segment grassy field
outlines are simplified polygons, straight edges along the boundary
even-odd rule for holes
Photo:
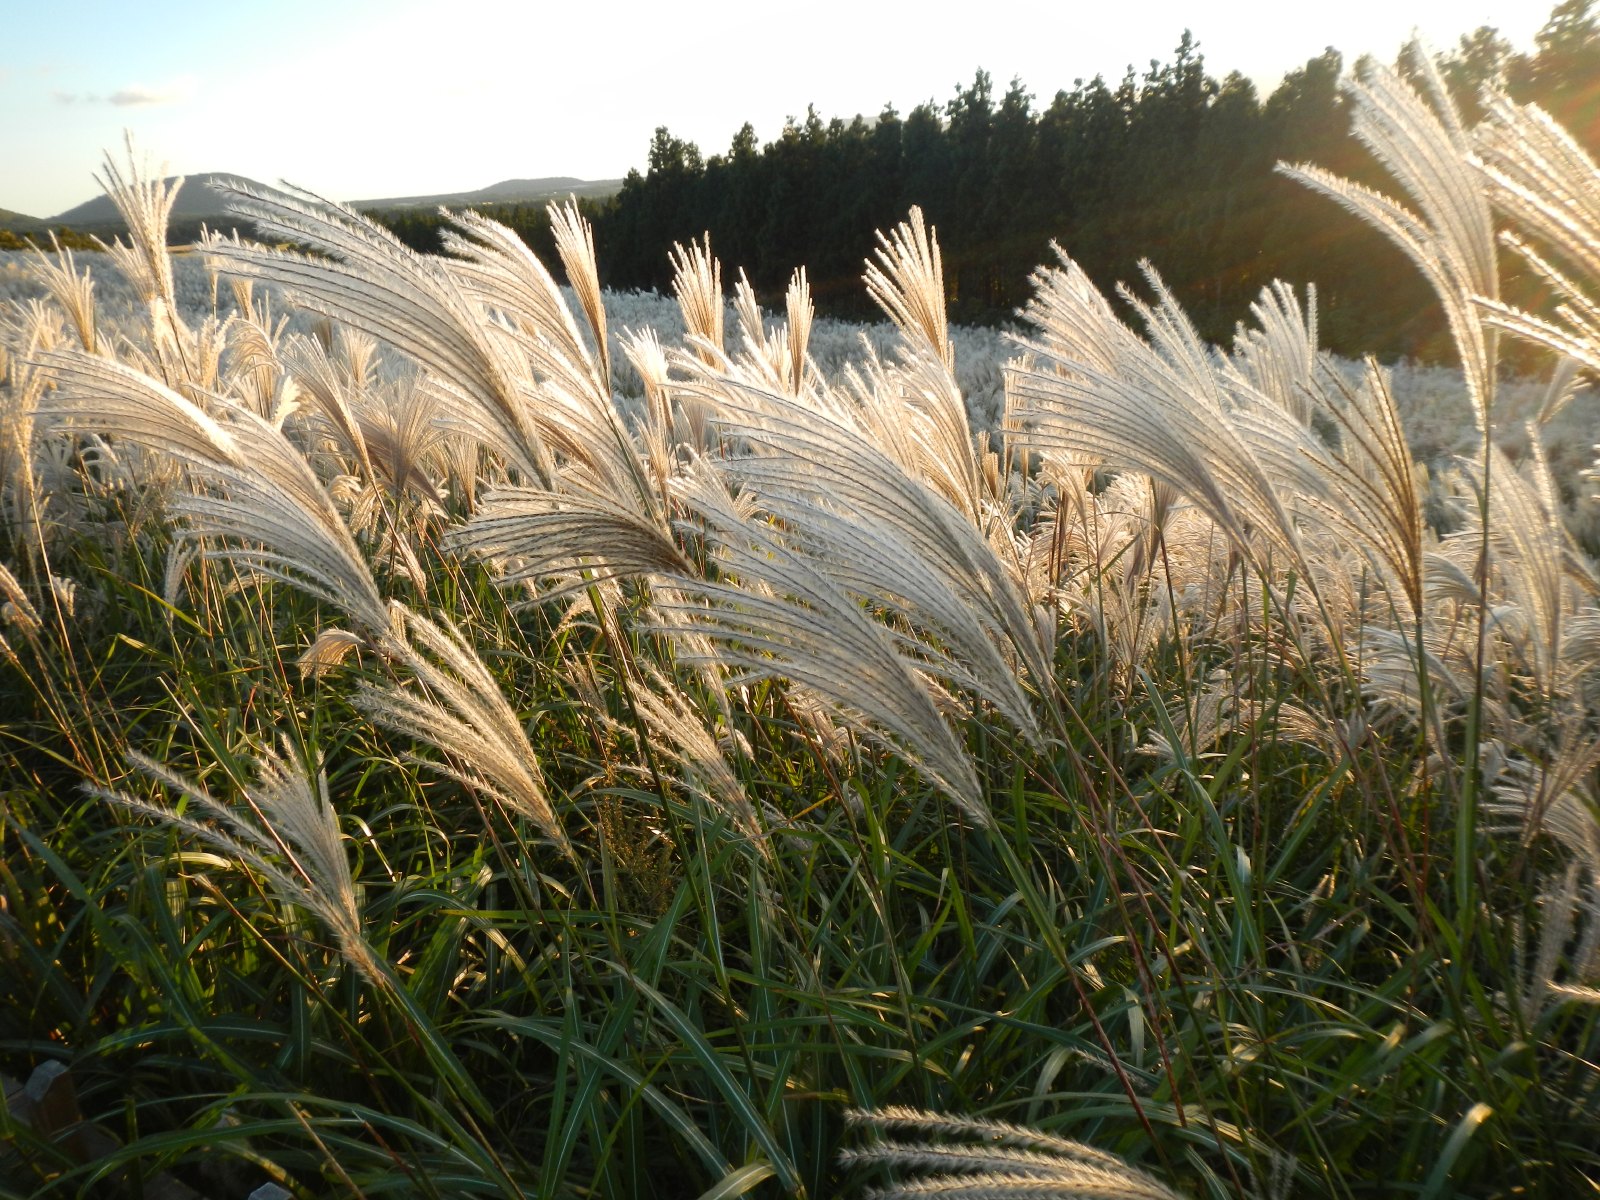
[[[420,258],[356,215],[265,188],[234,199],[282,250],[218,241],[173,268],[158,172],[106,167],[134,241],[98,260],[5,260],[0,342],[0,1071],[7,1087],[0,1197],[241,1196],[270,1181],[299,1197],[1128,1197],[1587,1196],[1600,1188],[1600,818],[1594,791],[1600,633],[1582,378],[1599,370],[1600,172],[1537,113],[1499,102],[1476,131],[1379,68],[1350,93],[1358,132],[1395,176],[1393,201],[1304,168],[1298,177],[1391,233],[1434,284],[1462,352],[1459,370],[1386,369],[1321,357],[1309,298],[1272,288],[1230,349],[1202,346],[1152,273],[1117,310],[1068,259],[1040,269],[1020,340],[1003,344],[947,328],[938,244],[917,213],[883,237],[866,275],[891,324],[868,334],[816,324],[800,272],[781,318],[762,313],[702,246],[680,248],[673,321],[650,299],[602,294],[587,228],[556,211],[565,289],[503,228],[463,217],[449,258]],[[1566,305],[1538,318],[1498,304],[1500,264],[1544,273]],[[1515,336],[1551,347],[1549,380],[1502,382],[1497,344]]]

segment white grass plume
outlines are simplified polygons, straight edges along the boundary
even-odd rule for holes
[[[204,244],[208,260],[224,275],[265,280],[288,289],[303,305],[348,324],[396,347],[426,370],[444,394],[472,413],[480,438],[528,478],[548,482],[554,465],[535,428],[527,397],[534,387],[525,359],[506,340],[494,334],[484,312],[446,260],[426,257],[409,249],[384,228],[346,207],[333,204],[311,194],[252,187],[241,183],[222,187],[233,211],[252,220],[268,236],[308,246],[319,253],[313,256],[214,237]]]
[[[920,207],[912,206],[907,221],[900,224],[889,234],[878,232],[877,262],[868,261],[865,281],[869,295],[884,310],[907,341],[925,347],[951,372],[955,366],[954,352],[949,338],[941,255],[934,231],[927,226]]]
[[[108,155],[104,161],[101,174],[96,176],[128,228],[129,242],[114,239],[110,245],[100,243],[150,310],[150,332],[158,341],[172,335],[180,323],[170,255],[165,245],[170,212],[184,181],[181,177],[165,183],[147,161],[137,162],[131,132],[125,138],[126,172]]]
[[[694,661],[694,646],[683,642],[682,631],[692,631],[716,643],[718,664],[740,679],[779,678],[791,679],[828,700],[841,720],[902,757],[949,796],[978,824],[990,822],[970,757],[945,720],[915,652],[908,656],[904,642],[882,623],[872,618],[853,597],[782,543],[772,529],[741,514],[722,483],[708,470],[679,485],[680,496],[705,522],[703,532],[721,581],[687,578],[676,580],[685,600],[654,605],[668,621],[663,632],[678,638],[684,661]]]
[[[178,793],[186,803],[183,810],[104,789],[91,789],[99,798],[170,825],[216,849],[266,880],[281,902],[310,911],[327,927],[344,959],[372,984],[389,988],[393,983],[366,940],[354,882],[323,774],[310,779],[286,742],[283,755],[264,750],[255,759],[256,779],[240,786],[244,808],[223,803],[201,787],[142,755],[130,753],[130,760],[144,773]]]
[[[1495,396],[1494,349],[1473,298],[1498,300],[1498,276],[1492,215],[1483,184],[1468,164],[1472,147],[1432,58],[1414,47],[1412,58],[1428,94],[1426,101],[1391,68],[1368,61],[1360,79],[1344,85],[1353,116],[1353,131],[1403,187],[1421,211],[1414,212],[1388,196],[1310,165],[1279,166],[1281,172],[1327,195],[1379,229],[1412,259],[1437,294],[1458,349],[1480,429],[1490,425]]]
[[[1536,106],[1515,104],[1502,94],[1488,99],[1486,120],[1474,131],[1477,148],[1476,164],[1489,183],[1492,202],[1514,220],[1524,233],[1506,232],[1501,240],[1528,263],[1562,300],[1552,322],[1500,303],[1487,293],[1479,302],[1489,322],[1583,362],[1591,371],[1600,372],[1600,296],[1593,290],[1600,285],[1600,167],[1567,132]],[[1524,234],[1530,234],[1566,264],[1564,269],[1531,244]]]
[[[121,364],[79,352],[52,352],[39,360],[58,385],[40,412],[68,422],[72,428],[112,435],[180,461],[208,483],[207,491],[174,497],[174,509],[188,520],[191,535],[225,538],[230,544],[207,554],[228,558],[266,576],[287,582],[341,609],[373,636],[387,634],[389,614],[346,524],[303,455],[273,425],[241,407],[218,400],[215,416],[158,382]]]
[[[61,246],[53,229],[50,233],[54,257],[36,248],[35,276],[45,286],[47,293],[68,319],[82,348],[89,353],[99,353],[101,348],[92,272],[87,267],[80,273],[71,250]]]
[[[687,336],[699,342],[697,350],[708,365],[718,365],[724,348],[724,305],[720,262],[711,254],[709,233],[701,243],[691,241],[688,247],[675,243],[669,257],[674,270],[673,291],[679,304]]]
[[[1293,563],[1305,562],[1298,532],[1286,500],[1302,476],[1289,466],[1298,462],[1300,427],[1222,372],[1152,271],[1148,272],[1160,299],[1156,306],[1136,305],[1151,326],[1148,344],[1120,322],[1081,268],[1063,254],[1061,268],[1042,268],[1034,275],[1037,291],[1024,313],[1040,332],[1024,344],[1030,356],[1007,369],[1007,391],[1014,444],[1135,469],[1173,487],[1198,505],[1241,550],[1261,564],[1269,547],[1285,553]]]
[[[914,477],[849,424],[736,378],[705,372],[679,386],[705,397],[715,411],[718,429],[755,451],[727,459],[720,468],[760,505],[804,534],[816,567],[890,607],[902,607],[913,620],[929,621],[952,632],[977,629],[1005,658],[1016,657],[1041,689],[1049,673],[1047,650],[1039,641],[1025,600],[982,532],[934,488]],[[932,585],[919,594],[899,566],[914,561]],[[994,652],[985,650],[968,661],[975,670]],[[1006,671],[1011,684],[996,691],[1014,695],[1014,671]],[[1025,730],[1032,726],[1012,711],[1012,718]],[[997,700],[1002,710],[1011,711],[1009,703]]]
[[[897,1177],[892,1184],[865,1193],[877,1200],[906,1197],[937,1196],[952,1200],[1180,1200],[1177,1193],[1120,1158],[1087,1145],[1020,1126],[996,1121],[949,1116],[897,1106],[874,1111],[852,1110],[846,1113],[847,1124],[884,1134],[886,1139],[859,1149],[846,1149],[839,1154],[840,1165],[885,1169]]]
[[[607,314],[601,289],[592,228],[580,213],[575,199],[563,205],[551,204],[547,208],[558,253],[569,282],[588,322],[599,367],[599,379],[607,396],[611,390],[611,372]]]
[[[452,549],[492,560],[497,584],[507,587],[550,580],[534,598],[547,601],[601,580],[644,577],[655,573],[693,573],[693,567],[654,514],[640,512],[638,506],[593,492],[581,493],[505,487],[488,493],[470,522],[449,532],[446,544]]]
[[[520,720],[464,631],[441,615],[439,623],[395,605],[396,624],[404,626],[405,642],[395,639],[390,655],[410,672],[418,686],[408,686],[402,682],[360,685],[352,700],[375,724],[439,749],[445,757],[443,762],[412,755],[412,760],[502,804],[512,812],[530,820],[566,854],[572,850],[547,794],[542,771]]]

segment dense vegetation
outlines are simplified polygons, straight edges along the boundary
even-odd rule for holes
[[[99,246],[92,236],[75,230],[68,226],[43,227],[31,224],[23,233],[0,227],[0,251],[21,251],[36,247],[53,245],[76,250],[97,250]]]
[[[828,375],[809,352],[814,309],[805,274],[793,276],[775,320],[741,287],[727,328],[721,266],[700,246],[673,252],[682,344],[635,330],[617,340],[643,395],[625,409],[591,231],[571,207],[551,213],[567,294],[512,230],[468,214],[429,257],[354,214],[297,194],[241,188],[234,201],[273,246],[216,239],[203,248],[234,308],[186,319],[162,233],[173,192],[107,167],[134,241],[110,251],[140,299],[131,325],[112,322],[70,254],[37,265],[48,299],[7,306],[0,334],[0,1066],[7,1079],[0,1197],[243,1195],[266,1179],[311,1197],[830,1197],[850,1194],[1123,1198],[1587,1195],[1600,1179],[1600,577],[1565,529],[1545,439],[1583,373],[1600,373],[1600,168],[1541,113],[1498,96],[1469,133],[1429,63],[1416,64],[1421,91],[1373,65],[1344,101],[1399,202],[1312,168],[1296,177],[1386,231],[1430,283],[1452,334],[1475,448],[1441,477],[1416,470],[1386,371],[1348,372],[1321,354],[1315,307],[1295,288],[1269,287],[1227,351],[1207,346],[1154,275],[1127,325],[1075,261],[1039,268],[995,429],[970,427],[946,319],[951,281],[919,210],[888,229],[865,282],[896,328],[895,347]],[[1551,381],[1514,461],[1502,451],[1501,340],[1541,351]],[[1521,264],[1564,301],[1536,315],[1505,303],[1500,269]]]

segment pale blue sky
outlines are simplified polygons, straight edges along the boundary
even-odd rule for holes
[[[660,123],[715,154],[748,119],[764,142],[813,102],[824,116],[876,113],[889,101],[903,112],[926,98],[944,102],[981,67],[1001,86],[1018,75],[1042,102],[1080,76],[1119,78],[1127,65],[1168,58],[1184,28],[1192,29],[1213,75],[1239,68],[1265,88],[1327,46],[1389,59],[1415,28],[1437,48],[1486,23],[1527,49],[1555,0],[1337,0],[1334,4],[1255,0],[992,0],[952,4],[827,0],[785,5],[677,0],[553,5],[502,0],[273,0],[271,4],[156,0],[118,2],[0,0],[0,206],[47,217],[89,198],[104,151],[120,150],[124,128],[153,159],[177,173],[225,171],[274,182],[282,177],[342,200],[470,189],[514,176],[617,177],[644,162],[651,132]]]

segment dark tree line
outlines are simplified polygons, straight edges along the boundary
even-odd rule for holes
[[[1351,136],[1340,83],[1345,63],[1333,48],[1293,71],[1264,99],[1242,74],[1214,78],[1187,32],[1170,60],[1110,84],[1102,77],[1077,82],[1041,107],[1019,80],[999,94],[985,71],[942,106],[929,101],[902,115],[889,106],[875,118],[823,119],[814,108],[763,147],[746,123],[723,154],[705,158],[696,146],[657,129],[644,171],[632,171],[615,198],[584,206],[595,225],[604,281],[617,288],[665,288],[670,281],[669,248],[709,231],[714,249],[730,268],[743,267],[761,296],[775,299],[795,266],[806,265],[820,310],[843,316],[872,315],[860,277],[877,229],[887,229],[919,204],[940,233],[952,319],[978,323],[1009,320],[1030,294],[1029,276],[1057,241],[1104,289],[1126,280],[1144,289],[1138,263],[1148,257],[1209,339],[1226,339],[1262,286],[1274,278],[1319,285],[1325,344],[1342,351],[1430,357],[1443,349],[1444,329],[1417,274],[1379,234],[1273,171],[1278,160],[1309,161],[1389,191],[1393,187]],[[1527,55],[1517,54],[1495,30],[1483,27],[1440,57],[1443,74],[1464,110],[1474,115],[1481,86],[1502,79],[1516,98],[1538,102],[1595,150],[1600,139],[1600,0],[1561,0]],[[553,262],[548,222],[541,208],[495,211]],[[437,219],[427,213],[384,217],[418,248],[437,249]]]

